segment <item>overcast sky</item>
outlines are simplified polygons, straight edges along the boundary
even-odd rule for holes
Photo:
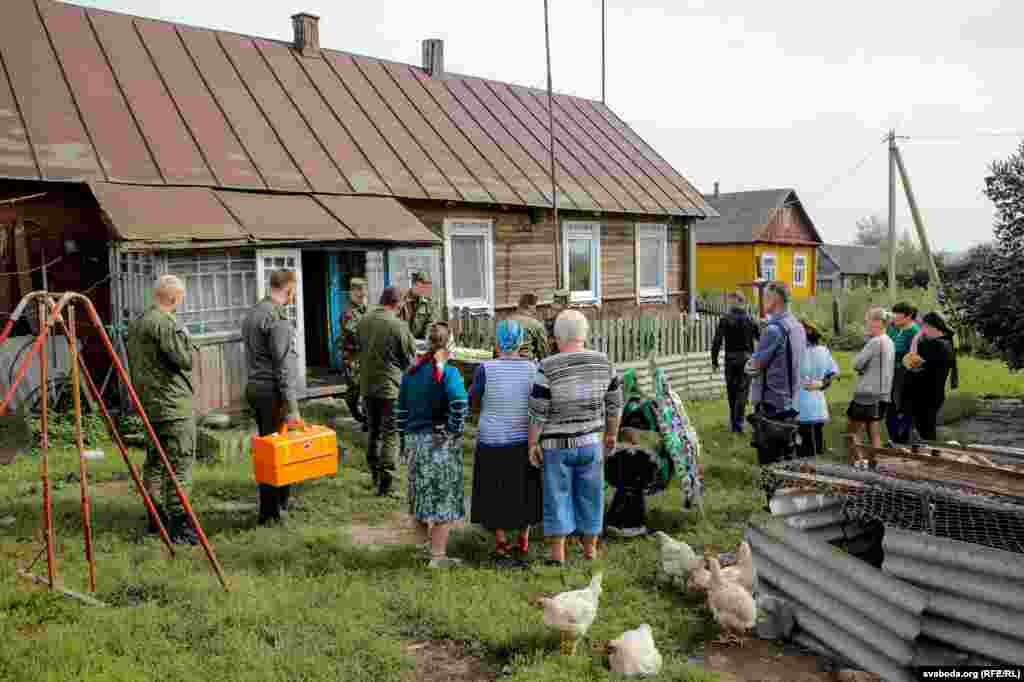
[[[882,136],[890,126],[908,136],[969,136],[965,139],[900,142],[934,248],[957,251],[991,238],[992,207],[981,191],[989,162],[1011,154],[1022,138],[976,134],[1024,130],[1024,104],[1019,83],[1024,51],[1018,28],[1024,23],[1024,3],[1007,0],[942,3],[931,0],[862,0],[855,4],[802,0],[608,0],[607,102],[703,193],[719,180],[723,192],[773,187],[795,187],[827,242],[849,242],[858,217],[887,213],[887,162]],[[543,0],[414,0],[256,2],[233,0],[77,0],[81,4],[271,38],[291,40],[290,14],[305,10],[319,15],[322,46],[418,64],[422,38],[444,38],[448,70],[539,87],[545,86]],[[600,0],[550,0],[554,87],[558,91],[600,99]],[[898,225],[913,227],[903,194],[898,195]],[[870,152],[874,152],[853,175],[848,174]]]

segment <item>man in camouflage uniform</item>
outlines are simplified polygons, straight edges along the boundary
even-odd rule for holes
[[[279,270],[270,274],[268,295],[250,311],[243,322],[242,331],[247,367],[246,401],[256,418],[259,436],[267,436],[278,432],[284,423],[293,428],[301,424],[298,403],[299,365],[294,326],[289,317],[288,306],[295,303],[298,285],[295,271]],[[290,486],[275,486],[259,484],[259,526],[280,524],[289,507]]]
[[[406,322],[414,338],[420,340],[425,340],[431,324],[439,319],[434,303],[431,298],[432,290],[432,279],[429,273],[421,270],[412,274],[412,287],[406,294],[402,302],[399,317]]]
[[[558,353],[558,349],[554,330],[555,322],[560,314],[569,308],[570,292],[566,289],[555,290],[553,297],[553,304],[548,311],[548,315],[545,325],[548,337],[548,354],[553,355]]]
[[[185,286],[176,276],[166,275],[158,279],[154,292],[154,306],[130,325],[127,346],[132,381],[143,408],[153,427],[173,470],[178,483],[187,495],[191,489],[193,464],[195,453],[196,426],[193,399],[194,392],[190,376],[195,349],[186,330],[176,321],[175,312],[185,299]],[[154,443],[149,443],[143,470],[143,481],[174,544],[198,544],[198,538]],[[150,533],[158,532],[156,520],[150,518]]]
[[[381,293],[380,306],[370,311],[360,322],[357,332],[359,346],[361,350],[360,363],[361,392],[364,396],[369,433],[367,461],[379,497],[393,496],[392,489],[395,468],[400,447],[400,437],[396,421],[397,403],[402,376],[415,360],[416,354],[415,340],[408,326],[397,316],[402,302],[398,289],[390,286]]]
[[[536,317],[537,296],[532,293],[527,293],[520,296],[517,312],[509,318],[518,321],[524,332],[524,344],[519,354],[538,362],[542,360],[549,355],[549,336],[545,324]]]
[[[367,302],[368,294],[366,280],[359,278],[352,278],[350,282],[350,306],[342,317],[340,342],[348,386],[344,399],[352,417],[363,425],[363,431],[367,430],[366,418],[360,406],[359,349],[357,332],[358,324],[367,312]]]

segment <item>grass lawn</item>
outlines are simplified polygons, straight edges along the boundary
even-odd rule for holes
[[[558,656],[558,634],[544,627],[540,613],[527,604],[530,594],[585,586],[590,570],[577,564],[563,572],[542,567],[523,572],[502,572],[488,568],[492,539],[470,526],[454,534],[452,554],[470,561],[468,569],[430,573],[409,545],[372,548],[351,544],[349,524],[386,525],[402,503],[377,501],[365,486],[361,451],[333,478],[301,485],[288,529],[255,529],[253,512],[217,512],[218,503],[256,501],[249,462],[197,467],[194,504],[228,574],[233,591],[223,592],[198,549],[167,562],[160,541],[143,537],[143,508],[110,444],[106,444],[107,459],[91,466],[99,596],[113,608],[89,608],[30,586],[16,578],[14,568],[29,565],[40,549],[38,461],[25,455],[0,472],[0,517],[15,516],[15,524],[0,531],[0,681],[176,680],[409,680],[414,663],[410,643],[451,639],[504,679],[535,682],[608,679],[603,663],[585,647],[572,660]],[[645,622],[651,624],[667,665],[660,679],[701,681],[719,678],[687,664],[688,657],[718,633],[700,601],[655,584],[656,549],[652,540],[611,543],[597,569],[605,571],[604,593],[591,641],[606,641]],[[731,551],[740,540],[747,520],[762,504],[754,493],[752,470],[755,458],[746,438],[726,433],[724,400],[687,405],[703,439],[707,497],[707,517],[681,512],[678,488],[651,500],[650,525],[701,547]],[[87,583],[79,509],[76,456],[66,449],[53,454],[53,479],[66,481],[54,494],[61,574],[67,587],[81,591]],[[1024,395],[1024,377],[1011,377],[999,363],[962,362],[965,392]],[[849,398],[854,381],[844,380],[830,392],[837,411]],[[543,547],[536,542],[533,555],[543,557]],[[33,569],[45,576],[45,559]],[[845,419],[835,420],[832,430],[845,426]]]

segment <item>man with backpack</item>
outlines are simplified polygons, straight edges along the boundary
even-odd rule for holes
[[[796,430],[797,402],[800,389],[801,365],[807,342],[804,328],[797,318],[788,310],[791,294],[787,284],[780,282],[771,282],[764,289],[764,307],[768,320],[761,334],[758,347],[747,365],[747,372],[753,377],[752,392],[755,413],[751,420],[754,427],[754,444],[758,451],[758,463],[764,466],[792,456],[796,446]]]

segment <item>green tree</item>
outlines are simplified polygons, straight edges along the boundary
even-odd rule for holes
[[[1024,268],[1024,142],[1015,153],[1005,160],[995,160],[990,167],[990,175],[985,178],[985,193],[995,206],[996,212],[994,227],[995,241],[991,246],[976,248],[969,255],[969,266],[960,269],[960,275],[947,286],[946,306],[959,322],[972,326],[981,336],[991,342],[1005,357],[1011,369],[1024,369],[1024,277],[1020,276]]]

